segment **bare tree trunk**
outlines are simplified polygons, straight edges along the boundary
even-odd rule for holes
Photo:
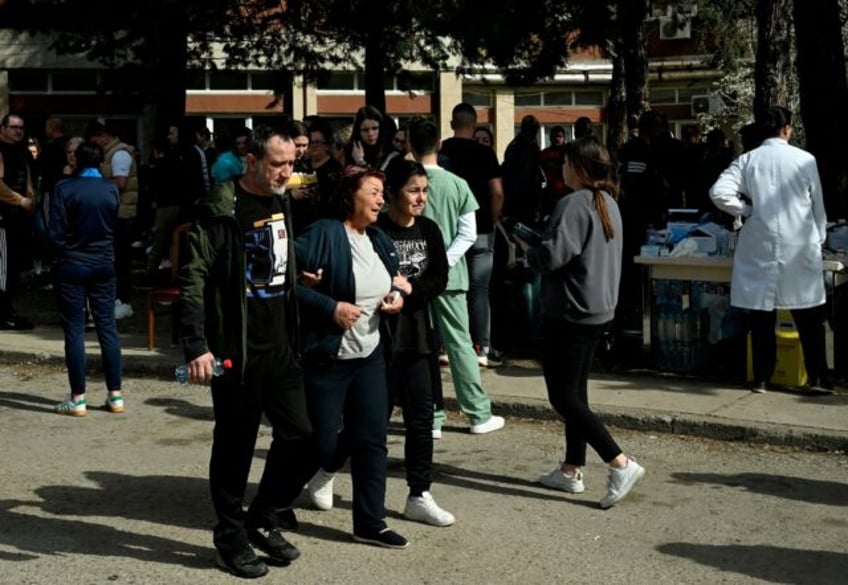
[[[757,23],[757,49],[754,76],[755,82],[754,111],[755,121],[761,122],[768,107],[777,105],[786,106],[788,102],[787,75],[791,65],[790,58],[791,43],[790,34],[790,20],[791,0],[756,0],[755,15]]]
[[[367,35],[365,49],[365,98],[366,104],[375,107],[382,113],[386,114],[385,74],[383,43],[383,30],[370,30]]]
[[[164,138],[169,126],[175,125],[179,127],[185,115],[186,103],[188,34],[188,18],[184,3],[177,0],[162,0],[161,14],[168,14],[168,18],[161,19],[154,32],[154,40],[155,60],[152,68],[147,71],[149,86],[152,92],[151,98],[155,108],[155,136]]]
[[[609,91],[609,98],[606,110],[607,132],[607,147],[613,157],[616,157],[619,149],[624,143],[627,135],[625,126],[626,118],[624,71],[624,61],[621,55],[621,43],[618,41],[613,43],[612,58],[612,76]]]
[[[621,52],[624,63],[624,80],[626,96],[625,102],[628,125],[639,118],[647,107],[648,91],[648,63],[646,41],[644,30],[644,21],[648,12],[648,0],[618,0],[617,11],[618,23],[622,41],[621,46]]]
[[[838,0],[794,0],[795,31],[797,48],[797,67],[801,110],[808,150],[816,157],[822,182],[828,216],[833,219],[848,217],[848,205],[845,200],[848,189],[848,143],[845,138],[848,131],[848,81],[846,77],[845,49],[840,24]]]

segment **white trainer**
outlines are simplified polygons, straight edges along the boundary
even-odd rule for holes
[[[627,496],[636,483],[644,477],[646,470],[634,460],[629,459],[625,467],[618,469],[610,467],[607,482],[607,494],[600,500],[600,508],[607,509],[611,507]]]
[[[319,469],[306,486],[312,504],[319,510],[325,511],[333,509],[333,494],[334,474],[325,471],[319,468]]]
[[[132,317],[134,313],[132,307],[129,303],[124,303],[120,300],[116,300],[115,304],[114,315],[116,320],[125,318]]]
[[[404,515],[407,519],[422,522],[434,526],[444,527],[452,525],[455,521],[454,515],[440,507],[435,501],[429,491],[424,491],[420,497],[408,497],[404,511]]]
[[[442,439],[442,430],[440,429],[433,429],[432,432],[432,437],[434,440],[438,440]]]
[[[580,470],[571,476],[563,472],[559,466],[549,473],[541,476],[538,481],[541,485],[553,489],[557,489],[569,493],[578,494],[585,491],[585,486],[583,480],[583,474]]]
[[[500,416],[492,416],[490,419],[483,423],[470,426],[470,434],[487,434],[502,429],[505,425],[505,419]]]

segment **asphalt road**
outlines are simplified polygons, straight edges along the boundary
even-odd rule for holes
[[[536,485],[537,476],[554,468],[562,454],[562,432],[558,423],[511,419],[504,430],[489,436],[469,436],[458,419],[436,446],[435,499],[459,518],[455,526],[437,529],[401,518],[406,491],[402,468],[402,437],[396,427],[390,437],[389,525],[411,539],[410,548],[396,552],[351,542],[350,481],[346,471],[336,481],[336,506],[332,511],[298,510],[301,529],[289,537],[304,553],[290,568],[272,568],[267,583],[583,584],[774,583],[823,585],[848,583],[848,460],[844,453],[818,453],[613,430],[621,445],[647,468],[649,474],[628,499],[606,512],[598,508],[606,474],[602,465],[590,451],[585,494],[571,497]],[[68,385],[60,369],[34,366],[0,367],[0,585],[49,584],[233,583],[234,578],[215,569],[210,529],[213,521],[206,480],[211,430],[211,404],[207,390],[158,380],[126,379],[126,414],[116,415],[92,409],[83,420],[52,415],[52,407]],[[263,426],[251,480],[257,481],[270,438],[268,428]],[[90,380],[89,404],[101,402],[100,382]]]

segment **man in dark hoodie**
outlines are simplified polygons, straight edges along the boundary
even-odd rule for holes
[[[293,142],[288,136],[264,126],[256,128],[246,156],[247,171],[238,181],[220,184],[201,200],[195,224],[188,238],[188,257],[181,273],[182,302],[181,331],[191,382],[211,384],[215,421],[210,468],[210,488],[218,522],[213,532],[218,566],[242,578],[263,577],[269,569],[255,554],[251,544],[261,550],[272,564],[286,565],[299,556],[299,551],[282,536],[278,511],[288,509],[315,470],[301,369],[296,360],[298,319],[294,293],[296,273],[288,198],[283,197],[295,160]],[[242,504],[262,414],[272,423],[273,436],[259,488],[245,515]],[[213,378],[215,358],[232,360],[232,368]],[[288,521],[294,523],[293,513],[288,511]]]

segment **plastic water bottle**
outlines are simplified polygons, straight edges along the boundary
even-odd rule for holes
[[[222,375],[225,371],[231,369],[233,365],[231,359],[225,359],[215,358],[212,372],[215,377]],[[180,383],[187,383],[189,380],[189,367],[187,363],[176,367],[174,372],[175,380]]]

